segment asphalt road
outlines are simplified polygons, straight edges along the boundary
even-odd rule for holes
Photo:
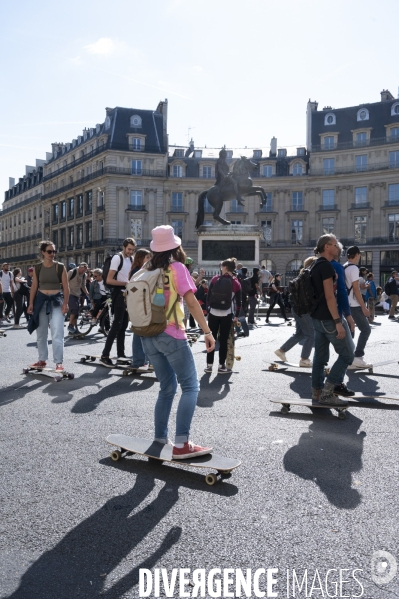
[[[75,379],[55,383],[50,377],[22,375],[22,368],[37,358],[35,340],[24,330],[9,330],[7,337],[0,338],[1,490],[0,598],[18,599],[123,599],[139,597],[139,570],[164,568],[170,582],[174,569],[189,568],[186,578],[194,584],[201,568],[207,577],[213,568],[234,569],[223,589],[233,595],[240,569],[246,577],[261,569],[279,569],[271,574],[278,582],[270,588],[280,597],[365,597],[371,599],[399,597],[399,572],[390,582],[399,553],[398,446],[399,402],[385,400],[350,410],[345,420],[339,420],[334,412],[296,407],[285,417],[269,399],[308,397],[311,378],[307,371],[268,372],[268,360],[273,360],[273,352],[294,332],[277,317],[237,342],[236,353],[242,356],[230,377],[204,374],[204,344],[200,341],[193,345],[201,386],[191,437],[197,443],[212,444],[217,453],[242,459],[242,465],[228,478],[211,487],[205,484],[203,471],[150,462],[137,456],[113,463],[105,437],[112,432],[152,438],[153,409],[159,386],[154,376],[123,377],[121,372],[79,362],[78,352],[101,353],[103,340],[66,341],[65,366],[75,373]],[[399,360],[399,325],[380,315],[369,339],[366,356],[368,361]],[[355,391],[399,396],[399,369],[397,363],[377,368],[372,376],[367,372],[349,374],[349,384]],[[290,361],[299,360],[300,349],[297,345],[289,354]],[[205,586],[204,596],[224,596],[216,590]],[[292,583],[294,570],[303,590]],[[168,596],[183,596],[178,586]],[[256,597],[256,585],[252,579],[251,596]],[[174,408],[171,419],[171,437],[174,432]],[[189,585],[184,588],[189,594],[196,588]],[[159,596],[167,596],[162,583]]]

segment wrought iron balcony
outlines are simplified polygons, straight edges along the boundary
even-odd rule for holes
[[[135,211],[146,211],[146,209],[145,205],[139,204],[141,205],[136,205],[128,204],[126,210]]]
[[[371,206],[370,202],[354,202],[356,203],[351,203],[351,207],[350,210],[365,209],[370,209],[371,207]]]
[[[319,205],[319,211],[337,211],[338,209],[338,205],[336,204],[321,204],[323,205]]]

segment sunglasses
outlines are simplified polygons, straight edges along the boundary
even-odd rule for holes
[[[51,254],[56,254],[56,250],[45,250],[46,253]]]

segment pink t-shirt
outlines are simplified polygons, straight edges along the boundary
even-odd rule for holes
[[[165,272],[164,279],[164,292],[166,300],[166,312],[168,312],[179,294],[180,300],[175,304],[178,328],[176,326],[174,311],[170,314],[165,332],[172,337],[178,339],[187,339],[185,328],[183,321],[184,317],[183,297],[189,290],[196,292],[196,287],[186,266],[179,262],[173,262]]]

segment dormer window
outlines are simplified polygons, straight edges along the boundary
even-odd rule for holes
[[[330,112],[325,115],[324,121],[324,125],[327,126],[335,125],[336,123],[336,118],[335,114]]]
[[[174,153],[174,156],[180,158],[184,157],[184,150],[182,149],[176,149]]]
[[[393,104],[391,108],[391,116],[399,116],[399,102],[397,102]]]
[[[137,128],[141,128],[142,126],[142,120],[140,116],[138,115],[132,115],[130,119],[130,123],[131,127]]]
[[[258,159],[262,157],[262,150],[259,150],[257,149],[253,151],[253,158]]]
[[[194,153],[194,157],[197,158],[202,158],[202,150],[195,150]]]
[[[287,153],[287,150],[285,149],[278,149],[278,157],[286,157]]]
[[[369,120],[369,111],[365,108],[361,108],[357,113],[357,121],[362,121]]]
[[[109,129],[111,122],[111,120],[109,116],[107,116],[105,120],[105,128],[108,129]]]
[[[233,157],[233,151],[229,150],[227,150],[226,153],[227,154],[226,159],[232,159]]]

